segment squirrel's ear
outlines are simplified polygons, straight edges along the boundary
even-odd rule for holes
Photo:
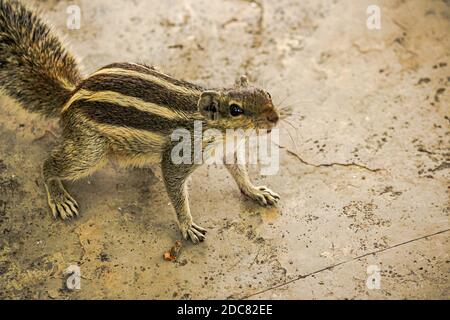
[[[248,79],[246,75],[241,75],[240,80],[240,86],[243,87],[247,87],[248,85]]]
[[[198,102],[198,108],[200,112],[205,118],[213,120],[213,119],[217,119],[219,112],[219,105],[220,93],[216,91],[210,90],[202,92],[201,96]]]
[[[242,75],[237,79],[236,79],[235,83],[235,87],[239,89],[240,88],[246,88],[248,85],[248,79],[246,75]]]

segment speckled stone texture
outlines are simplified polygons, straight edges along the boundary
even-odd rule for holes
[[[448,1],[377,1],[381,9],[381,30],[368,30],[366,9],[372,1],[261,0],[257,1],[171,1],[79,0],[82,17],[80,30],[68,30],[66,25],[68,1],[25,1],[39,8],[60,35],[64,36],[88,73],[111,62],[126,61],[152,63],[171,75],[211,86],[232,85],[239,74],[247,73],[251,81],[268,88],[277,103],[293,108],[293,116],[281,125],[280,171],[277,176],[258,177],[256,168],[251,169],[254,182],[269,186],[283,197],[277,208],[262,208],[243,198],[225,169],[205,166],[195,173],[190,184],[191,209],[196,222],[209,229],[207,241],[197,246],[185,244],[177,263],[163,261],[163,255],[180,237],[173,212],[161,181],[151,169],[120,169],[112,163],[87,179],[66,185],[81,206],[82,216],[69,222],[53,220],[47,206],[40,166],[61,133],[57,123],[27,113],[3,96],[0,101],[0,299],[36,298],[45,299],[204,299],[230,298],[279,299],[384,299],[449,298],[449,149],[450,5]],[[63,271],[75,263],[81,268],[81,291],[65,290]],[[381,271],[380,289],[367,289],[367,267],[378,266]]]

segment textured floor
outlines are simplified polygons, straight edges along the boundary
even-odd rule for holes
[[[195,299],[199,298],[316,299],[450,298],[449,154],[450,6],[449,1],[377,1],[381,8],[381,30],[368,30],[366,9],[372,1],[288,1],[133,1],[79,0],[82,17],[80,30],[68,30],[66,25],[68,1],[26,1],[38,6],[79,57],[88,73],[113,61],[144,61],[178,77],[213,86],[231,85],[240,73],[247,73],[251,80],[267,88],[277,102],[294,109],[294,115],[281,128],[280,172],[275,176],[253,177],[258,184],[266,184],[282,195],[279,208],[263,209],[243,198],[223,168],[203,167],[193,175],[190,187],[191,207],[196,222],[209,229],[207,242],[197,246],[186,244],[177,263],[165,262],[161,256],[179,237],[172,210],[162,183],[150,169],[122,170],[111,164],[88,179],[67,185],[81,205],[82,217],[67,223],[53,220],[47,208],[40,170],[42,161],[55,143],[59,130],[57,124],[26,113],[3,96],[0,103],[0,298],[30,298],[55,299],[118,298]],[[71,292],[65,289],[63,271],[70,265],[79,265],[81,270],[81,290]],[[380,268],[380,289],[369,289],[366,285],[368,266]]]

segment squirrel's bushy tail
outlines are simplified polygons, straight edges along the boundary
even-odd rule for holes
[[[57,37],[52,34],[51,30],[37,15],[16,0],[0,0],[0,88],[17,101],[28,111],[38,112],[47,116],[59,116],[60,109],[69,97],[71,92],[81,80],[76,61],[65,49]]]

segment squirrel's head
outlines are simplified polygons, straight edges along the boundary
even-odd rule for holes
[[[248,85],[248,81],[246,76],[241,76],[239,83],[234,87],[230,89],[214,90],[209,90],[202,92],[198,102],[198,107],[201,114],[217,128],[230,129],[264,129],[271,130],[277,123],[279,119],[279,115],[272,102],[270,94],[265,90]]]

